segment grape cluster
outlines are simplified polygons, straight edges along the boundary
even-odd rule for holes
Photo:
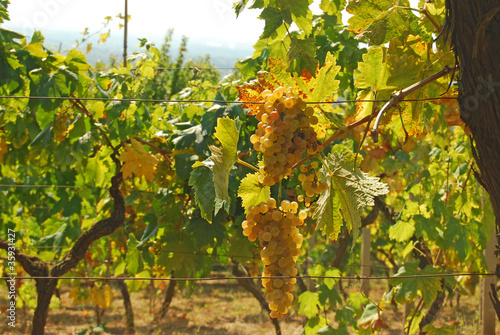
[[[305,164],[301,165],[300,170],[301,173],[299,174],[298,179],[301,183],[303,189],[306,193],[306,197],[312,197],[324,191],[328,188],[328,184],[325,182],[319,182],[319,175],[317,171],[318,167],[318,163],[314,161],[309,164]]]
[[[273,91],[266,90],[262,93],[266,102],[260,106],[255,118],[259,121],[256,132],[249,138],[255,150],[263,153],[263,159],[264,165],[260,169],[259,181],[265,185],[272,186],[285,177],[292,174],[292,167],[303,158],[305,154],[314,154],[322,150],[321,144],[319,144],[316,133],[312,126],[318,124],[318,119],[314,114],[314,109],[308,106],[290,89],[279,87]]]
[[[269,304],[271,318],[281,319],[287,312],[293,300],[293,292],[295,288],[296,279],[286,277],[297,276],[296,261],[301,252],[300,247],[303,241],[303,237],[296,226],[302,225],[307,217],[306,211],[298,211],[298,203],[283,200],[278,208],[275,198],[271,198],[266,202],[250,208],[246,220],[242,223],[243,233],[251,241],[259,240],[261,248],[260,255],[264,265],[262,284],[266,290],[266,299]],[[282,276],[286,278],[268,278]]]
[[[66,138],[68,131],[68,122],[67,122],[71,117],[69,114],[65,113],[57,113],[55,117],[55,120],[53,129],[55,136],[55,140],[59,142],[64,141]]]

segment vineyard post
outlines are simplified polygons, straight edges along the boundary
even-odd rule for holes
[[[362,234],[361,257],[361,277],[369,277],[371,273],[370,268],[370,260],[371,238],[370,227],[363,227],[362,230]],[[361,289],[363,294],[368,297],[370,288],[370,281],[366,279],[362,281],[362,285]]]
[[[491,284],[496,284],[496,276],[488,276],[481,279],[480,302],[480,313],[481,331],[481,335],[495,334],[495,328],[496,316],[494,307],[488,293],[490,290]],[[483,252],[490,272],[494,271],[496,264],[495,247],[496,243],[494,222],[491,222],[491,235],[486,248]]]
[[[125,0],[124,16],[124,37],[123,56],[123,67],[127,68],[127,44],[128,24],[128,0]]]

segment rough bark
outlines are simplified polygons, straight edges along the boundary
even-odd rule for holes
[[[127,285],[123,279],[121,279],[116,281],[122,295],[124,304],[126,320],[126,327],[127,329],[126,334],[135,334],[134,317],[133,309],[132,306],[130,296]]]
[[[238,283],[242,286],[254,296],[259,302],[261,306],[269,315],[270,311],[268,304],[260,289],[255,286],[254,282],[250,279],[238,279]],[[233,264],[232,268],[232,272],[234,276],[239,277],[246,276],[239,268],[239,264]],[[275,328],[276,335],[280,335],[282,334],[280,326],[278,319],[270,318]]]
[[[500,50],[500,1],[496,0],[446,0],[446,6],[448,13],[446,26],[451,38],[453,48],[460,68],[458,81],[459,93],[460,116],[470,130],[472,151],[479,171],[474,171],[476,178],[489,194],[495,218],[496,236],[496,254],[500,262],[500,64],[499,60]],[[497,261],[496,274],[500,277],[500,265]],[[500,311],[500,305],[496,305],[495,309]]]
[[[489,194],[496,219],[497,237],[497,242],[500,242],[500,181],[500,64],[499,60],[500,50],[500,0],[467,0],[463,1],[453,0],[447,0],[448,19],[447,24],[453,46],[460,68],[458,81],[459,91],[459,101],[461,118],[469,128],[471,133],[471,141],[476,163],[479,169],[475,174],[477,179]]]
[[[178,283],[174,280],[171,280],[169,283],[162,305],[159,312],[154,319],[158,320],[164,317],[169,307],[174,296],[176,284]],[[173,278],[173,273],[172,276]]]

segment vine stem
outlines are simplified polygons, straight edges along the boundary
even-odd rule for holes
[[[322,143],[323,149],[325,148],[334,141],[344,135],[349,131],[369,121],[373,118],[373,117],[372,113],[359,120],[347,126],[345,130],[341,130],[336,133],[329,138],[329,139]],[[319,154],[317,152],[316,154],[310,155],[306,157],[297,163],[292,167],[292,170],[303,164],[303,163]]]
[[[259,169],[252,165],[242,160],[238,157],[237,159],[237,163],[238,163],[251,169],[257,172],[259,172]]]
[[[150,147],[159,153],[168,160],[168,161],[172,166],[173,164],[173,163],[171,159],[167,156],[171,152],[164,150],[153,144],[148,141],[145,140],[138,137],[134,137],[135,140],[149,146]]]
[[[454,67],[445,66],[442,70],[430,76],[403,89],[398,92],[394,93],[391,98],[380,110],[375,121],[375,123],[371,133],[374,143],[378,143],[378,131],[382,117],[385,112],[396,106],[407,96],[411,93],[424,86],[444,76],[455,69]]]
[[[88,110],[84,104],[77,98],[72,98],[71,97],[70,102],[72,102],[74,106],[88,117],[95,123],[99,123],[97,121],[92,114]],[[113,146],[106,132],[104,131],[99,127],[98,128],[99,132],[102,134],[105,139],[108,146],[112,149],[114,154],[117,155],[118,153],[118,147]]]

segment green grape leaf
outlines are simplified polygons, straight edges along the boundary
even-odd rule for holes
[[[305,314],[308,318],[312,318],[318,315],[319,311],[320,303],[318,294],[313,292],[307,291],[300,295],[298,299],[299,305],[299,314]]]
[[[215,186],[215,210],[214,214],[215,216],[222,207],[229,213],[230,198],[228,193],[229,173],[237,158],[237,147],[239,132],[236,126],[236,122],[228,117],[218,119],[215,136],[219,141],[221,145],[220,147],[214,146],[210,146],[209,148],[212,153],[211,159],[214,163],[213,170],[213,179]]]
[[[293,21],[297,24],[298,28],[304,31],[305,35],[309,35],[312,31],[313,17],[312,12],[309,8],[309,4],[313,2],[309,0],[290,0],[286,1],[280,2],[284,9],[290,11]]]
[[[316,50],[315,39],[311,38],[300,39],[296,37],[292,37],[292,41],[290,47],[288,51],[288,58],[290,63],[287,71],[295,73],[302,75],[304,69],[311,75],[315,75],[317,67],[319,62],[314,58]]]
[[[356,34],[359,39],[367,38],[372,44],[381,45],[390,41],[406,37],[409,32],[413,31],[409,26],[419,19],[408,10],[410,5],[408,0],[405,0],[396,2],[392,0],[361,0],[359,1],[350,1],[346,9],[347,12],[353,15],[348,21],[349,25],[348,29]]]
[[[438,328],[432,324],[427,324],[421,331],[426,333],[424,334],[431,335],[448,335],[446,334],[452,335],[457,334],[457,330],[456,326],[444,324],[443,326]]]
[[[390,238],[397,241],[398,242],[404,242],[409,240],[413,235],[415,231],[415,224],[414,220],[399,220],[393,225],[389,228],[389,238]]]
[[[249,174],[244,178],[242,180],[238,190],[238,195],[242,200],[242,204],[246,211],[252,206],[256,206],[262,202],[266,202],[270,197],[270,187],[262,184],[258,181],[259,171],[253,174]]]
[[[404,266],[402,266],[390,281],[391,285],[398,286],[398,288],[394,298],[399,303],[405,303],[414,301],[418,293],[424,300],[425,305],[428,306],[434,301],[437,295],[442,289],[441,277],[435,277],[397,278],[400,276],[413,276],[424,275],[439,274],[439,270],[430,266],[426,266],[423,270],[418,268],[419,260],[409,262],[405,262]]]
[[[248,0],[241,0],[239,1],[234,3],[233,6],[234,9],[237,17],[238,19],[238,17],[245,8],[247,4]]]
[[[274,7],[267,7],[263,9],[259,18],[265,20],[265,25],[264,30],[259,39],[266,39],[272,36],[276,31],[283,23],[283,16],[281,10]]]
[[[137,246],[139,248],[143,246],[150,238],[154,238],[156,235],[158,231],[159,226],[158,225],[158,219],[156,215],[154,213],[150,212],[150,213],[145,214],[143,218],[143,222],[148,223],[147,227],[145,229],[140,242]]]
[[[344,220],[347,226],[353,233],[354,241],[357,239],[361,225],[362,207],[374,205],[374,197],[388,193],[389,190],[386,184],[382,183],[377,177],[372,177],[368,174],[361,171],[353,165],[352,154],[348,154],[340,155],[336,153],[332,153],[324,160],[327,166],[323,166],[320,172],[321,178],[329,183],[329,188],[321,194],[317,202],[317,207],[312,217],[317,220],[317,228],[322,230],[323,233],[333,240],[337,239],[339,232]]]
[[[447,247],[452,248],[457,251],[459,260],[463,262],[467,256],[471,254],[472,250],[470,240],[470,227],[463,225],[458,218],[454,217],[450,217],[447,221],[445,226],[444,235],[444,239]]]
[[[130,276],[134,276],[143,269],[143,261],[141,255],[141,251],[137,250],[130,251],[130,249],[127,253],[126,257],[126,261],[127,267],[126,265],[127,272]]]
[[[323,10],[328,16],[338,15],[340,12],[345,6],[345,1],[343,0],[321,0],[321,2],[319,6],[321,10]]]
[[[328,97],[332,97],[333,94],[337,93],[339,86],[340,81],[335,79],[341,67],[336,65],[336,60],[331,53],[328,52],[325,61],[324,66],[320,68],[316,76],[316,80],[314,82],[313,90],[310,97],[310,101],[320,101]]]
[[[209,222],[212,222],[215,199],[215,192],[214,175],[212,171],[213,163],[209,158],[203,162],[196,162],[193,167],[189,180],[189,185],[193,187],[195,196],[195,202],[199,207],[201,212],[201,216]]]
[[[358,63],[358,71],[360,72],[355,78],[357,88],[370,88],[371,90],[376,92],[389,89],[394,89],[397,87],[390,87],[386,85],[390,74],[385,64],[386,50],[384,47],[371,47],[369,51],[362,56],[363,62]]]

